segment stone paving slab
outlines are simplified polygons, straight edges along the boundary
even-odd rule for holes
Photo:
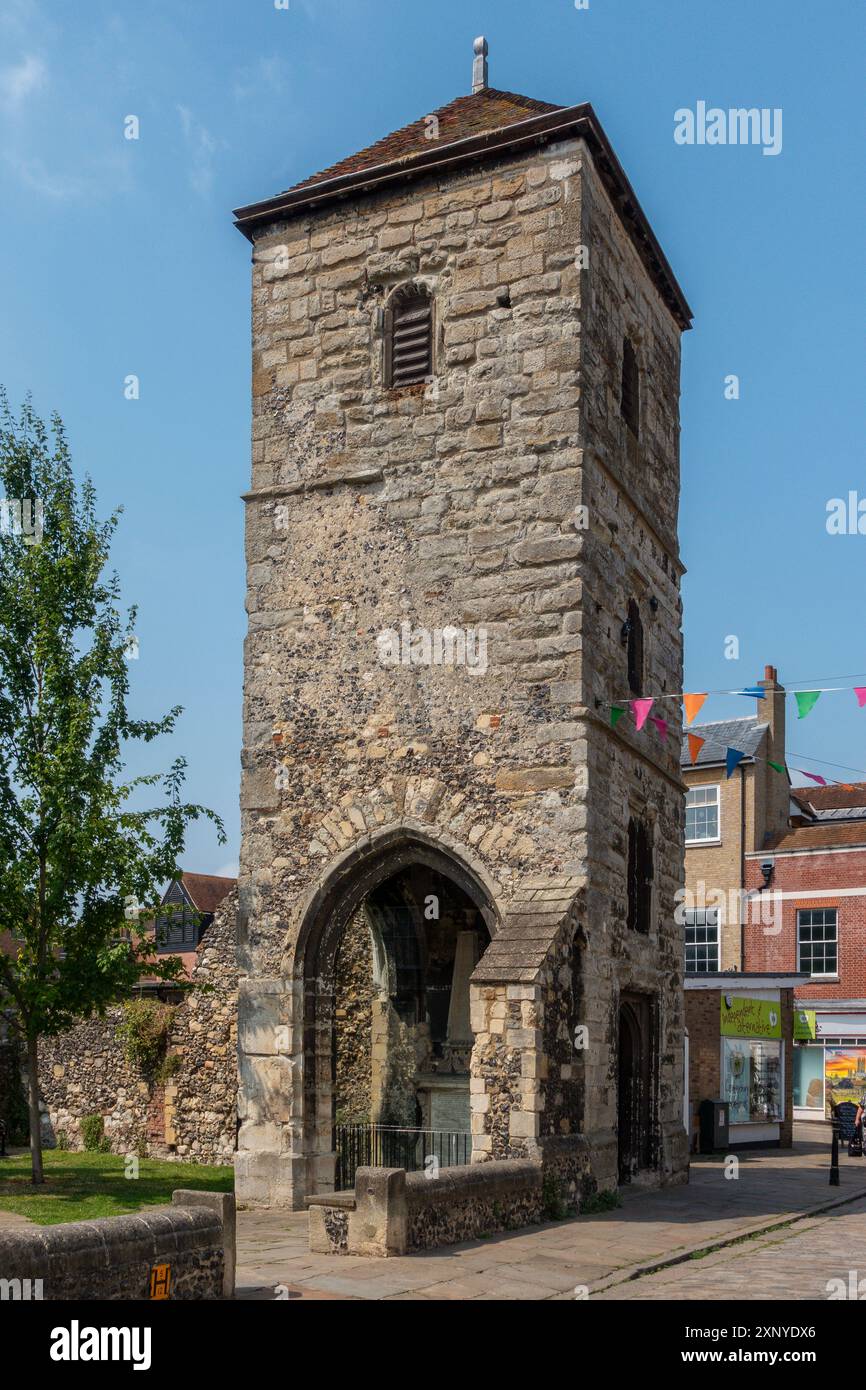
[[[866,1193],[866,1162],[841,1157],[841,1187],[828,1187],[828,1147],[807,1143],[790,1150],[745,1151],[738,1155],[739,1177],[729,1178],[723,1158],[701,1158],[692,1162],[690,1184],[652,1191],[625,1191],[622,1208],[439,1249],[384,1260],[357,1256],[311,1255],[307,1246],[307,1213],[240,1211],[238,1218],[238,1296],[255,1297],[255,1289],[286,1284],[308,1296],[381,1300],[571,1299],[578,1284],[613,1298],[633,1296],[624,1280],[644,1266],[685,1259],[689,1253],[760,1231],[777,1222],[796,1219],[814,1207],[848,1201]],[[741,1286],[737,1297],[751,1296]],[[866,1240],[862,1263],[866,1274]]]

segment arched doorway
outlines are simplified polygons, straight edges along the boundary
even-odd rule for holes
[[[469,869],[439,847],[414,837],[391,838],[365,857],[360,857],[308,908],[299,951],[304,997],[303,1143],[307,1161],[307,1195],[352,1185],[355,1167],[366,1162],[411,1168],[421,1167],[432,1151],[442,1164],[468,1161],[471,1155],[469,1112],[469,1063],[473,1040],[469,1017],[469,978],[497,925],[490,895]]]
[[[654,1050],[654,1019],[651,999],[647,995],[629,994],[621,997],[618,1020],[618,1076],[617,1109],[618,1171],[619,1183],[629,1183],[643,1170],[653,1167],[655,1163],[654,1118],[655,1105],[654,1086],[655,1065]]]

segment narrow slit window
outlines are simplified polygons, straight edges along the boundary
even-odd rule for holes
[[[639,438],[640,408],[640,393],[638,361],[630,339],[624,338],[623,343],[621,397],[621,414],[635,438]]]
[[[433,301],[428,292],[417,286],[410,286],[395,293],[387,310],[385,330],[385,382],[390,387],[397,388],[427,381],[432,376],[433,362]]]
[[[637,601],[631,598],[628,607],[628,614],[626,626],[627,660],[627,673],[629,690],[634,695],[641,696],[643,684],[644,646],[642,621]]]

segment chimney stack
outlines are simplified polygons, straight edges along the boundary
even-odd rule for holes
[[[776,667],[766,664],[764,679],[758,683],[767,691],[759,719],[765,718],[769,727],[767,758],[786,767],[786,727],[785,688],[778,682]],[[768,766],[766,770],[766,804],[765,835],[781,834],[789,826],[790,782],[787,775],[780,774]]]
[[[476,94],[488,87],[488,71],[487,56],[489,51],[487,41],[484,36],[477,36],[474,41],[474,51],[472,93]]]

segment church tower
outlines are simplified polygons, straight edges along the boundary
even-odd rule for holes
[[[486,41],[476,40],[471,91],[281,194],[235,213],[253,255],[253,481],[246,497],[247,602],[240,892],[240,1125],[236,1191],[244,1202],[301,1206],[305,1196],[351,1185],[353,1160],[419,1168],[431,1150],[445,1163],[537,1158],[569,1204],[616,1183],[684,1181],[682,943],[673,903],[684,872],[679,702],[655,706],[668,722],[636,728],[629,701],[683,690],[678,538],[680,333],[691,325],[688,305],[591,105],[558,106],[489,87]]]

